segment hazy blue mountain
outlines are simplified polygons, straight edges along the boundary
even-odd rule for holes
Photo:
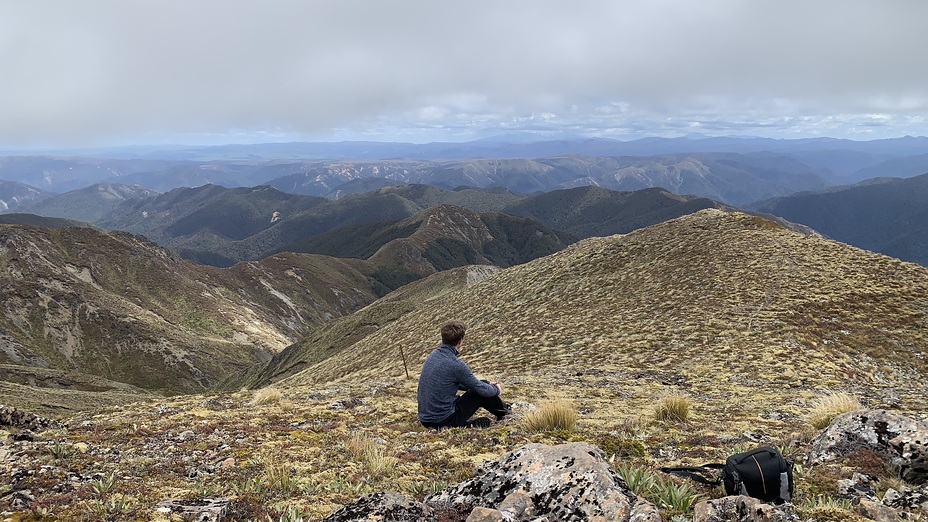
[[[905,178],[928,173],[928,153],[925,154],[889,159],[874,165],[860,169],[853,174],[852,181],[858,181],[872,178],[885,177],[892,177]]]
[[[888,178],[869,180],[860,184],[819,193],[808,193],[779,198],[759,204],[755,208],[810,227],[834,239],[859,247],[928,266],[928,173],[906,179]]]
[[[106,180],[115,180],[119,183],[129,184],[117,179],[131,174],[161,172],[177,162],[134,159],[119,160],[106,158],[82,157],[32,156],[0,156],[0,179],[21,182],[51,192],[61,193],[82,188]]]
[[[0,179],[0,213],[15,210],[23,206],[34,203],[51,196],[53,194],[23,183],[12,181],[8,181]]]
[[[122,184],[110,183],[99,183],[84,188],[49,197],[28,205],[22,206],[20,210],[43,216],[67,219],[90,223],[96,223],[100,220],[125,204],[135,201],[141,201],[158,195],[158,192],[136,185],[131,186]]]

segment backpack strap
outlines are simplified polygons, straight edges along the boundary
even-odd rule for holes
[[[724,464],[711,463],[700,466],[666,467],[659,468],[661,472],[672,474],[689,478],[698,483],[709,486],[717,486],[722,484],[723,479],[717,476],[713,479],[706,478],[706,475],[712,475],[711,470],[724,469]]]

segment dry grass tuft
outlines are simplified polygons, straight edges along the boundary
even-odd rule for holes
[[[359,460],[369,475],[374,477],[381,476],[396,466],[398,459],[388,451],[387,447],[378,443],[370,437],[360,433],[356,433],[351,436],[346,443],[346,448],[349,453]]]
[[[680,395],[669,395],[661,398],[655,408],[655,418],[662,421],[679,422],[686,422],[690,413],[692,402],[688,397]]]
[[[562,400],[543,403],[538,409],[526,413],[523,419],[524,428],[531,432],[554,431],[563,430],[567,432],[573,432],[579,415],[571,402]]]
[[[845,392],[839,392],[820,397],[813,402],[812,408],[807,415],[808,422],[816,429],[823,429],[829,426],[832,421],[838,416],[845,413],[858,410],[862,408],[861,404],[857,398]]]
[[[262,405],[277,404],[281,402],[283,396],[281,391],[276,388],[263,388],[256,391],[250,403],[252,405]]]

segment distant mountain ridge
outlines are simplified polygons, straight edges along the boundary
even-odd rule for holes
[[[489,139],[466,143],[409,144],[364,142],[267,144],[206,147],[168,147],[160,152],[152,148],[85,151],[71,151],[71,156],[0,156],[0,179],[24,183],[52,192],[64,192],[100,182],[141,185],[163,193],[182,186],[191,187],[214,184],[230,187],[248,187],[267,184],[283,191],[332,198],[378,189],[388,185],[429,184],[449,188],[465,185],[480,188],[499,186],[517,192],[548,191],[590,184],[618,190],[658,187],[680,194],[690,194],[738,205],[837,184],[854,183],[870,177],[915,175],[928,156],[928,138],[906,138],[862,142],[832,139],[779,140],[756,138],[649,138],[626,142],[606,139],[526,140]]]
[[[928,267],[928,173],[906,179],[892,178],[874,180],[853,186],[816,193],[804,193],[765,202],[756,206],[757,210],[777,215],[791,221],[809,226],[830,237],[859,247],[883,253]]]
[[[13,181],[6,181],[0,178],[0,212],[13,211],[20,207],[35,203],[52,195],[51,194],[26,184]]]

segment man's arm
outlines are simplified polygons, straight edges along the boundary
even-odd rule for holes
[[[484,397],[490,397],[497,396],[500,392],[499,386],[483,381],[479,380],[470,369],[463,361],[458,361],[459,363],[457,374],[459,386],[463,386],[465,389],[470,390]]]

